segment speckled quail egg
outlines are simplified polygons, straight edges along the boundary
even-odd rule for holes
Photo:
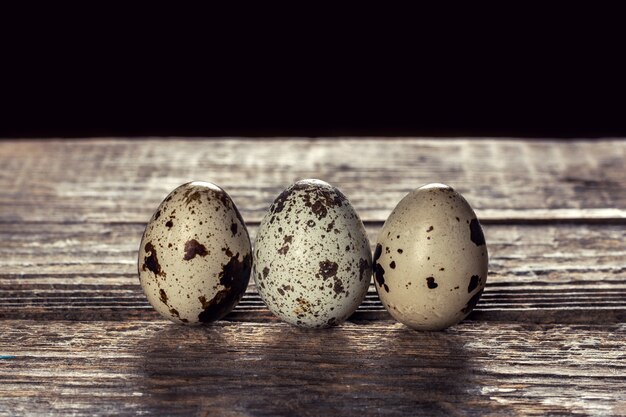
[[[488,253],[482,229],[474,212],[466,200],[452,188],[443,184],[428,184],[410,193],[400,201],[388,218],[379,234],[373,260],[375,284],[382,303],[394,318],[412,328],[420,330],[441,330],[459,322],[469,314],[478,302],[486,283],[488,268]]]
[[[142,238],[138,256],[138,269],[141,286],[152,306],[163,316],[177,323],[196,324],[215,321],[229,313],[241,299],[249,282],[252,260],[250,239],[244,222],[237,208],[227,193],[216,185],[206,182],[191,182],[180,186],[170,193],[160,205],[148,223]]]
[[[270,310],[281,319],[289,323],[304,327],[327,327],[341,323],[355,311],[364,299],[371,279],[371,251],[364,226],[347,198],[336,188],[321,180],[310,179],[297,182],[289,187],[278,196],[261,222],[255,243],[254,264],[254,276],[258,292]]]

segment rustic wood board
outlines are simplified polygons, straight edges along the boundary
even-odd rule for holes
[[[8,348],[14,357],[0,361],[0,415],[34,414],[41,415],[215,415],[243,416],[254,415],[473,415],[623,415],[626,411],[624,392],[626,374],[624,344],[626,328],[623,324],[601,325],[541,325],[475,322],[434,333],[417,333],[391,321],[351,323],[323,332],[295,328],[283,323],[222,323],[204,328],[183,328],[164,321],[80,322],[48,322],[0,320],[0,352]]]
[[[571,141],[380,139],[207,139],[0,141],[0,416],[33,415],[229,415],[626,415],[626,140]],[[160,201],[175,186],[191,180],[212,180],[227,189],[241,210],[253,238],[262,215],[275,196],[292,181],[317,176],[341,187],[364,219],[371,243],[396,202],[419,184],[436,181],[450,183],[468,198],[481,218],[490,250],[490,270],[487,287],[474,313],[462,323],[443,332],[419,334],[393,321],[382,307],[372,286],[364,303],[345,325],[325,331],[302,330],[280,322],[266,310],[252,282],[242,302],[224,321],[202,328],[179,327],[161,319],[151,308],[141,292],[136,274],[137,245],[146,222]]]
[[[553,225],[485,225],[485,232],[490,251],[489,283],[476,311],[480,319],[579,323],[596,321],[601,317],[607,322],[626,321],[626,225],[586,225],[557,223]],[[86,320],[157,319],[157,315],[150,307],[138,284],[136,257],[143,226],[138,224],[45,224],[19,224],[6,225],[0,237],[4,244],[0,251],[1,266],[0,279],[0,317],[49,319]],[[246,295],[230,319],[243,320],[267,320],[268,314],[251,281]],[[388,317],[372,287],[366,302],[359,309],[360,317]],[[370,242],[375,242],[380,225],[367,224]],[[257,226],[249,226],[252,239],[256,236]]]
[[[320,178],[338,186],[347,196],[365,221],[384,220],[398,201],[408,192],[425,183],[444,182],[458,189],[472,204],[481,219],[536,218],[626,218],[626,178],[624,167],[626,159],[626,142],[619,140],[559,142],[532,142],[517,140],[462,140],[386,139],[339,140],[335,139],[263,140],[222,139],[209,141],[177,140],[118,141],[114,140],[0,142],[0,209],[0,221],[69,221],[146,222],[159,202],[176,186],[192,180],[212,181],[226,189],[237,204],[247,222],[258,222],[274,198],[291,183],[302,178]]]

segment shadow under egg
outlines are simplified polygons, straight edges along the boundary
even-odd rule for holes
[[[416,332],[401,325],[387,322],[349,323],[326,329],[303,329],[283,323],[243,323],[221,322],[205,327],[166,326],[139,343],[138,349],[141,353],[138,388],[142,396],[142,411],[172,415],[306,415],[306,410],[328,413],[353,413],[357,409],[362,415],[374,414],[381,410],[390,415],[425,413],[446,415],[466,412],[469,399],[480,394],[479,369],[464,346],[468,335],[458,331]]]

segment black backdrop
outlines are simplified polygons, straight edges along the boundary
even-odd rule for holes
[[[126,21],[123,32],[116,21],[73,20],[69,26],[41,15],[34,23],[30,14],[28,28],[16,25],[2,39],[0,109],[0,138],[120,136],[395,136],[462,136],[581,137],[626,136],[624,68],[621,64],[624,46],[621,23],[586,17],[586,10],[575,19],[562,11],[545,18],[541,27],[535,19],[512,21],[502,18],[473,21],[460,14],[452,21],[450,16],[419,32],[412,29],[424,25],[424,20],[400,20],[398,13],[385,27],[371,19],[356,29],[339,20],[342,34],[321,22],[307,24],[291,19],[277,29],[271,23],[252,18],[232,26],[216,26],[215,20],[161,20],[145,28],[145,18]]]

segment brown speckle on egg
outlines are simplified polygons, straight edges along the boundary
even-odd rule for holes
[[[358,306],[366,294],[371,274],[371,254],[363,225],[345,196],[329,184],[318,180],[304,180],[291,185],[278,196],[262,221],[257,234],[254,265],[257,272],[254,276],[261,297],[273,313],[289,323],[305,327],[320,328],[338,324],[349,316]]]
[[[200,243],[195,239],[191,239],[185,243],[184,249],[185,253],[183,259],[183,260],[188,261],[196,257],[196,255],[202,257],[207,256],[208,252],[205,246]]]
[[[359,279],[362,280],[367,280],[369,283],[371,276],[371,267],[367,260],[368,259],[361,258],[359,261]]]
[[[468,288],[468,293],[470,293],[479,286],[479,276],[477,275],[472,275],[470,281]]]
[[[478,246],[485,245],[485,240],[483,232],[478,220],[475,218],[471,220],[470,227],[470,240]]]
[[[319,263],[319,274],[324,280],[330,278],[337,275],[338,266],[336,262],[328,261],[330,260],[326,260]]]
[[[148,300],[159,313],[177,323],[197,324],[217,320],[232,310],[243,294],[248,283],[252,260],[250,240],[243,221],[235,222],[233,218],[240,219],[240,215],[226,192],[214,184],[202,182],[193,182],[182,185],[168,195],[158,208],[145,230],[139,252],[139,274],[140,282]],[[151,284],[155,276],[159,277],[158,286]],[[156,221],[161,217],[169,217],[165,223]],[[197,298],[200,293],[203,299]]]
[[[209,301],[202,303],[203,310],[197,317],[200,322],[212,322],[226,315],[239,301],[243,295],[247,286],[248,280],[241,277],[249,277],[252,265],[251,257],[248,253],[241,262],[239,259],[239,253],[231,258],[227,264],[222,267],[222,271],[219,275],[220,279],[219,284],[224,287]]]
[[[442,184],[429,184],[413,191],[403,198],[394,209],[379,232],[375,255],[374,270],[376,286],[381,301],[393,317],[410,327],[421,330],[440,330],[459,322],[474,308],[484,288],[487,274],[488,257],[484,235],[474,212],[465,199],[450,187]],[[380,249],[388,247],[401,247],[393,253],[404,254],[400,262],[389,253]],[[425,277],[422,285],[408,285],[417,276]],[[461,294],[468,294],[469,300],[463,298]],[[460,222],[467,220],[467,227]],[[390,266],[384,270],[381,265]],[[395,290],[389,292],[389,287]]]
[[[167,276],[161,269],[158,259],[156,250],[153,245],[151,241],[145,244],[144,249],[146,253],[149,253],[149,255],[144,257],[144,263],[141,270],[145,271],[148,270],[158,276]]]
[[[159,298],[161,302],[167,305],[167,296],[166,292],[162,289],[159,289],[160,298],[159,296]]]
[[[427,277],[426,279],[428,288],[430,289],[434,289],[438,287],[438,285],[435,281],[435,278],[433,277]]]
[[[463,314],[469,314],[474,308],[478,302],[483,291],[483,289],[482,289],[470,298],[465,307],[461,310]]]

